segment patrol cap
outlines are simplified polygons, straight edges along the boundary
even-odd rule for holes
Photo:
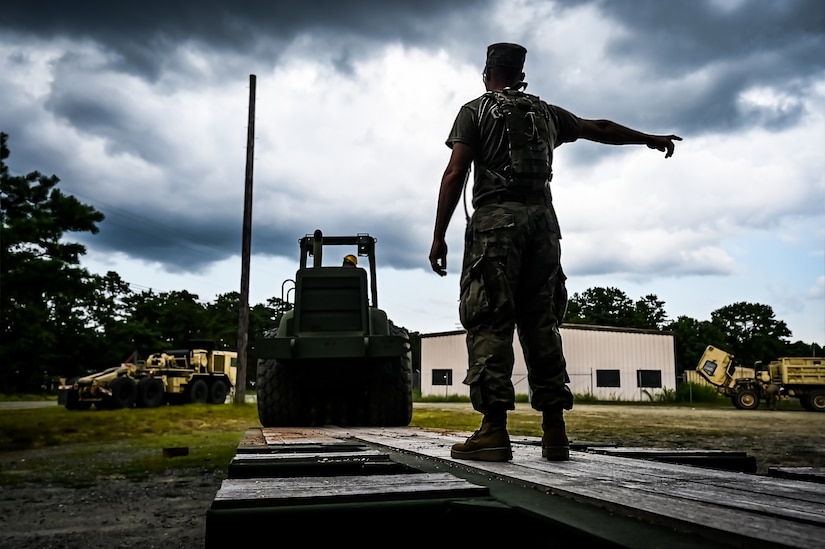
[[[486,66],[512,68],[522,70],[523,68],[527,50],[520,45],[512,43],[496,43],[488,46],[487,55]]]

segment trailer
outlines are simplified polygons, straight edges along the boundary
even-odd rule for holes
[[[236,542],[240,532],[257,532],[262,544],[273,544],[286,534],[297,543],[340,545],[343,540],[360,545],[396,545],[403,538],[412,545],[443,547],[471,543],[487,546],[508,538],[522,545],[580,544],[584,547],[670,548],[808,548],[820,546],[825,536],[825,500],[822,495],[825,472],[785,468],[778,474],[760,475],[737,469],[751,463],[742,453],[609,447],[579,442],[571,444],[571,461],[551,462],[541,458],[541,438],[512,436],[513,460],[503,463],[456,460],[450,457],[450,445],[465,439],[467,433],[409,427],[324,427],[253,428],[247,431],[206,515],[205,548],[220,549]]]

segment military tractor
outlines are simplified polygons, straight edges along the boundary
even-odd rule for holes
[[[99,409],[110,409],[138,407],[151,408],[167,404],[207,403],[212,404],[223,404],[236,381],[237,353],[233,351],[214,350],[211,341],[198,340],[190,342],[188,349],[169,350],[150,355],[145,361],[136,363],[123,363],[119,366],[71,380],[60,388],[58,403],[70,410],[88,410],[93,405]]]
[[[293,307],[282,316],[278,328],[267,337],[249,343],[249,356],[257,362],[257,403],[259,419],[263,427],[336,425],[343,426],[404,426],[409,424],[412,414],[412,365],[409,335],[405,329],[395,326],[384,311],[378,308],[375,253],[376,239],[368,234],[352,236],[324,236],[319,229],[312,234],[300,238],[300,265],[294,280],[294,293]],[[322,266],[323,254],[330,247],[349,247],[359,258],[367,258],[369,270],[341,261],[343,254],[336,255],[334,266]]]
[[[782,357],[765,365],[760,362],[756,363],[753,377],[737,377],[734,356],[713,346],[708,346],[697,366],[697,371],[723,395],[729,397],[736,408],[747,410],[758,408],[761,400],[769,401],[769,393],[772,389],[776,394],[798,399],[805,410],[816,412],[825,412],[825,366],[821,357]]]

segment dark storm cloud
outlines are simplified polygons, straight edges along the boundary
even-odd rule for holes
[[[211,210],[207,217],[198,212],[182,211],[171,216],[167,211],[160,209],[135,212],[130,208],[115,206],[76,192],[69,192],[104,214],[106,218],[99,226],[100,232],[94,235],[86,234],[72,235],[80,242],[101,252],[116,253],[128,250],[128,254],[145,261],[161,263],[168,272],[202,272],[215,262],[231,255],[240,253],[242,236],[241,213],[237,207],[222,213]],[[388,215],[373,215],[365,226],[363,220],[354,225],[352,220],[322,219],[303,224],[254,224],[251,246],[257,256],[278,256],[294,259],[297,267],[299,255],[298,239],[319,229],[326,235],[351,235],[368,232],[378,240],[377,249],[378,265],[382,267],[392,266],[401,269],[421,268],[422,259],[411,252],[420,244],[414,235],[398,229],[398,220]],[[267,218],[267,212],[255,212],[254,217]]]
[[[252,246],[257,255],[281,256],[297,260],[299,256],[298,240],[302,237],[313,233],[318,228],[327,236],[350,236],[364,233],[376,237],[376,251],[377,263],[380,268],[390,266],[400,269],[413,269],[421,267],[423,259],[411,251],[417,249],[420,244],[416,235],[404,230],[399,230],[398,220],[388,215],[371,215],[367,223],[360,221],[356,224],[349,220],[322,219],[320,226],[302,225],[298,227],[271,226],[255,227],[252,236]],[[239,240],[235,250],[240,248]],[[343,256],[345,252],[341,251],[340,255]]]
[[[45,108],[80,132],[104,139],[107,154],[114,156],[125,154],[137,156],[154,166],[177,161],[174,149],[169,148],[164,141],[155,138],[156,130],[153,125],[154,121],[141,115],[140,110],[126,97],[115,89],[97,89],[94,94],[89,94],[87,90],[78,88],[75,84],[82,84],[82,79],[63,79],[61,87],[55,88],[44,103]]]
[[[743,126],[764,126],[772,130],[795,125],[806,112],[800,103],[793,103],[779,110],[756,112],[741,108],[738,102],[741,92],[756,87],[769,87],[794,98],[804,96],[815,81],[822,79],[825,68],[825,10],[820,0],[756,0],[739,2],[638,0],[631,2],[596,0],[596,4],[604,15],[617,22],[629,32],[609,44],[608,53],[615,61],[642,62],[647,64],[649,73],[657,79],[675,79],[705,70],[712,73],[712,81],[703,94],[692,94],[690,89],[679,101],[691,97],[677,113],[679,126],[693,133],[709,129],[737,129]]]
[[[492,0],[406,0],[389,2],[378,0],[296,2],[238,1],[143,1],[0,1],[0,33],[24,43],[64,37],[76,43],[98,43],[113,70],[137,75],[165,86],[170,78],[198,78],[174,53],[183,45],[222,53],[211,58],[217,72],[238,61],[245,75],[255,65],[277,64],[284,47],[302,39],[301,55],[326,57],[341,74],[350,74],[359,57],[386,43],[445,48],[454,60],[482,65],[489,27],[498,24],[490,18]],[[604,53],[608,62],[640,68],[644,82],[594,82],[607,91],[614,86],[640,87],[639,101],[611,106],[611,112],[578,112],[578,106],[561,104],[586,117],[607,117],[649,131],[674,131],[689,139],[704,134],[756,126],[779,128],[795,125],[805,114],[803,99],[816,79],[822,81],[825,64],[825,11],[820,0],[756,1],[731,2],[728,10],[709,0],[566,1],[557,3],[562,11],[586,5],[595,6],[613,25],[627,31],[610,43]],[[197,204],[181,211],[158,197],[158,206],[134,219],[91,198],[78,197],[107,214],[100,233],[86,243],[104,251],[126,251],[131,256],[163,263],[170,270],[191,269],[194,273],[240,250],[240,206],[203,220]],[[89,74],[78,70],[83,58],[70,51],[54,62],[55,80],[46,97],[45,109],[79,132],[104,139],[109,154],[130,153],[157,167],[175,166],[176,152],[151,126],[155,121],[140,112],[132,97],[119,90],[117,82],[89,81]],[[41,151],[37,127],[26,123],[38,114],[11,108],[1,116],[12,138],[13,167],[56,173],[71,186],[93,177],[74,161],[74,151],[54,147]],[[380,266],[420,267],[420,259],[412,252],[421,244],[399,229],[397,220],[372,218],[368,223],[370,232],[379,238]],[[297,234],[281,226],[260,226],[257,221],[252,244],[256,253],[298,258],[297,239],[317,227],[301,227]],[[739,102],[742,92],[762,85],[790,96],[782,108],[743,110]],[[584,143],[567,146],[559,153],[577,163],[627,153],[623,150]],[[660,97],[656,90],[662,80],[674,81],[703,72],[702,87],[668,91],[671,97]],[[558,85],[536,68],[535,93],[556,94]],[[329,231],[351,234],[347,227],[320,227]],[[24,66],[24,53],[15,52],[15,59]],[[513,4],[513,9],[530,8],[530,4]],[[582,90],[568,88],[570,99]]]
[[[210,211],[208,215],[186,209],[182,212],[173,214],[161,207],[145,209],[140,209],[128,205],[115,205],[101,200],[84,192],[78,192],[70,185],[63,185],[65,191],[104,214],[105,218],[98,226],[100,230],[97,234],[82,233],[74,234],[72,238],[99,252],[115,254],[121,252],[144,261],[161,263],[166,271],[175,273],[182,272],[199,273],[215,262],[241,249],[241,217],[235,212]],[[136,190],[128,188],[123,195],[130,195]]]
[[[451,2],[439,0],[405,0],[388,2],[372,0],[325,0],[306,2],[247,0],[228,2],[220,0],[113,2],[108,0],[51,1],[3,2],[0,29],[24,35],[92,39],[120,57],[123,69],[152,76],[157,74],[167,53],[181,43],[191,42],[222,50],[248,51],[261,41],[285,44],[305,33],[355,36],[383,42],[394,41],[409,43],[426,42],[438,26],[433,19],[450,16],[471,6],[476,10],[489,3],[485,0],[462,0]],[[339,60],[345,65],[345,57]]]
[[[607,16],[620,22],[630,33],[614,42],[611,54],[637,59],[648,59],[661,73],[674,75],[711,63],[721,58],[732,60],[763,56],[771,65],[771,71],[778,69],[781,76],[808,70],[820,69],[825,66],[821,46],[825,41],[825,11],[820,0],[751,0],[731,3],[729,10],[719,6],[723,3],[710,0],[685,2],[654,0],[636,0],[632,2],[617,2],[595,0],[600,10]]]

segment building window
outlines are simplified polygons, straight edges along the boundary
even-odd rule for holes
[[[432,372],[432,385],[437,386],[450,386],[453,384],[452,377],[452,369],[434,369]]]
[[[620,376],[620,370],[596,370],[596,383],[597,387],[621,387]]]
[[[637,370],[637,385],[641,388],[662,388],[661,372],[660,370]]]

